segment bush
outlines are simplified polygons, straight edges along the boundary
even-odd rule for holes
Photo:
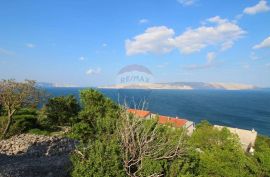
[[[72,159],[74,170],[73,168],[72,176],[79,177],[83,176],[87,177],[94,176],[125,176],[121,159],[119,143],[117,137],[115,133],[117,129],[116,127],[117,121],[119,117],[119,107],[109,99],[104,96],[99,92],[95,90],[91,89],[81,91],[80,95],[83,108],[79,115],[78,123],[77,123],[72,126],[72,130],[70,134],[70,137],[78,139],[82,142],[75,152],[82,152],[80,153],[74,153]]]
[[[33,108],[23,108],[19,110],[16,112],[16,115],[30,115],[37,116],[38,114],[37,110]]]
[[[1,117],[4,113],[4,110],[2,105],[0,103],[0,115]]]
[[[56,97],[49,99],[48,103],[45,106],[45,113],[47,117],[47,123],[51,125],[52,126],[56,126],[71,125],[75,122],[76,122],[77,117],[80,110],[80,107],[75,97],[73,96],[59,96],[61,97]]]
[[[37,117],[33,115],[15,115],[14,118],[14,122],[11,127],[10,134],[11,135],[17,134],[24,133],[31,129],[39,127],[38,126],[37,121]]]
[[[117,119],[119,118],[120,112],[119,106],[109,99],[103,95],[98,91],[91,89],[87,90],[85,90],[81,91],[80,95],[81,101],[83,108],[79,115],[79,122],[87,123],[90,127],[93,135],[97,136],[104,133],[113,134],[115,131],[117,127],[116,128]]]
[[[255,152],[254,156],[259,164],[260,164],[261,176],[270,176],[270,138],[268,137],[259,135],[257,138],[255,146]]]
[[[201,122],[196,128],[192,135],[191,140],[191,145],[198,151],[199,155],[199,174],[205,176],[217,176],[232,177],[257,176],[258,171],[258,166],[254,160],[247,155],[245,153],[241,147],[238,137],[235,135],[230,133],[228,129],[225,128],[221,130],[218,129],[206,122]]]
[[[81,123],[77,123],[73,125],[71,131],[71,132],[67,135],[71,138],[79,140],[83,142],[86,142],[93,137],[93,132],[90,126],[86,123],[80,122]]]
[[[37,135],[45,135],[49,136],[51,132],[44,130],[40,130],[42,129],[34,128],[36,129],[31,129],[27,132],[29,133]]]
[[[109,137],[111,138],[101,136],[99,139],[89,143],[87,146],[83,146],[78,148],[75,154],[72,155],[71,159],[74,167],[72,173],[72,177],[94,177],[92,176],[100,177],[104,176],[109,177],[122,177],[126,176],[123,167],[121,160],[119,143],[115,137]]]

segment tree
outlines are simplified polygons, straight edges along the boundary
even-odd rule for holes
[[[221,148],[232,147],[236,146],[240,148],[240,143],[238,137],[235,135],[230,133],[228,129],[224,128],[225,129],[220,130],[211,125],[210,123],[206,121],[202,121],[202,122],[196,125],[196,129],[193,133],[191,139],[191,144],[196,148],[198,148],[203,151],[207,149],[210,149],[217,146]]]
[[[225,129],[220,130],[216,128],[207,122],[203,122],[197,126],[191,138],[191,145],[198,151],[199,157],[199,174],[203,176],[229,177],[236,177],[255,176],[259,173],[258,167],[255,161],[251,158],[245,154],[241,147],[238,137],[235,135],[230,133],[228,129],[224,128]]]
[[[162,166],[168,166],[170,161],[181,157],[187,152],[186,145],[186,132],[179,128],[176,129],[168,125],[161,125],[155,120],[143,120],[136,118],[129,114],[125,111],[123,111],[120,121],[118,135],[119,133],[122,152],[122,158],[124,163],[124,167],[127,175],[132,177],[139,176],[165,176],[165,170]]]
[[[27,80],[23,82],[17,82],[14,80],[4,80],[0,82],[0,103],[3,107],[7,113],[7,115],[8,121],[6,126],[2,135],[2,138],[5,138],[9,130],[13,120],[13,116],[15,113],[17,111],[23,107],[36,107],[40,99],[40,90],[38,90],[35,86],[35,81]]]
[[[2,116],[3,112],[3,107],[0,102],[0,116]]]
[[[50,125],[70,125],[77,119],[78,113],[80,110],[80,106],[77,100],[74,96],[60,96],[58,97],[50,98],[48,101],[48,102],[45,107],[45,113],[47,116],[47,121],[48,119]]]
[[[257,161],[260,165],[260,167],[261,175],[259,176],[265,177],[270,176],[270,142],[270,138],[268,137],[259,135],[257,138],[255,145],[255,152],[254,156]]]
[[[120,110],[118,105],[113,102],[113,101],[106,97],[98,91],[93,89],[87,89],[89,90],[84,90],[80,92],[80,97],[82,106],[82,110],[79,114],[79,118],[78,122],[82,122],[88,124],[89,128],[91,131],[92,136],[97,137],[101,134],[112,134],[115,132],[116,128],[117,119],[119,118]]]
[[[98,91],[91,89],[81,91],[80,96],[81,101],[82,105],[82,110],[79,114],[79,118],[77,123],[72,126],[71,137],[75,138],[81,141],[80,147],[79,145],[72,156],[73,168],[72,176],[124,176],[124,172],[121,159],[120,151],[120,147],[118,139],[116,135],[116,125],[119,118],[119,114],[120,110],[118,105],[113,102]]]

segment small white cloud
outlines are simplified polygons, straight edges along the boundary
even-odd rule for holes
[[[216,57],[216,53],[214,52],[208,52],[206,56],[207,61],[206,62],[205,64],[195,64],[186,66],[185,69],[190,70],[206,69],[211,68],[216,66],[216,63],[214,61]]]
[[[207,57],[206,55],[207,61],[208,63],[212,63],[216,57],[216,53],[214,52],[211,52],[207,53]]]
[[[267,4],[267,1],[265,0],[261,0],[257,3],[259,4],[253,5],[255,6],[245,8],[243,12],[243,13],[251,15],[254,15],[258,13],[266,12],[270,10],[270,8]]]
[[[78,58],[80,59],[78,60],[84,61],[86,58],[84,56],[82,56]]]
[[[31,43],[27,43],[26,46],[26,47],[31,48],[35,48],[36,46],[36,45]]]
[[[103,47],[107,47],[109,45],[107,43],[103,43],[102,46]]]
[[[184,6],[190,6],[195,4],[196,0],[177,0],[178,2]]]
[[[166,62],[165,63],[157,65],[158,68],[164,68],[170,63]]]
[[[86,71],[86,75],[92,76],[90,75],[96,75],[101,73],[101,68],[91,69],[91,68]]]
[[[149,22],[149,20],[147,19],[140,19],[139,22],[139,24],[145,24]]]
[[[0,48],[0,55],[2,55],[11,56],[15,54],[15,53],[6,49]]]
[[[250,67],[250,65],[249,64],[245,64],[241,66],[244,68],[247,69],[251,68]]]
[[[258,60],[259,58],[256,54],[255,52],[251,52],[250,57],[252,60]]]
[[[211,68],[215,66],[215,65],[211,63],[208,63],[204,64],[196,64],[185,66],[185,69],[190,70],[198,70]]]
[[[222,18],[218,16],[213,16],[215,17],[212,17],[208,19],[207,20],[207,21],[212,23],[223,24],[228,22],[228,20],[226,19],[222,19]],[[207,24],[206,22],[205,25]]]
[[[243,16],[243,14],[239,14],[235,16],[235,22],[236,22],[242,18]]]
[[[254,46],[253,45],[253,49],[266,48],[270,48],[270,36],[268,37],[261,42],[261,43]]]

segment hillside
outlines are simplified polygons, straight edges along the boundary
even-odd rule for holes
[[[172,82],[170,83],[141,83],[135,84],[137,83],[131,84],[121,84],[108,86],[98,87],[101,88],[120,89],[170,89],[183,90],[202,89],[211,89],[230,90],[246,90],[255,89],[258,87],[251,85],[240,84],[230,83],[214,83],[194,82]]]

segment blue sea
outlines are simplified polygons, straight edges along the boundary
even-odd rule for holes
[[[126,103],[131,107],[141,108],[143,106],[144,108],[160,115],[176,116],[190,120],[197,123],[203,120],[208,120],[210,123],[215,124],[246,129],[251,129],[253,128],[261,134],[266,135],[270,135],[270,90],[252,90],[238,91],[216,90],[154,90],[120,89],[98,89],[104,94],[112,99],[116,102],[122,104]],[[74,95],[78,98],[80,88],[49,88],[45,90],[53,96],[66,95]]]

